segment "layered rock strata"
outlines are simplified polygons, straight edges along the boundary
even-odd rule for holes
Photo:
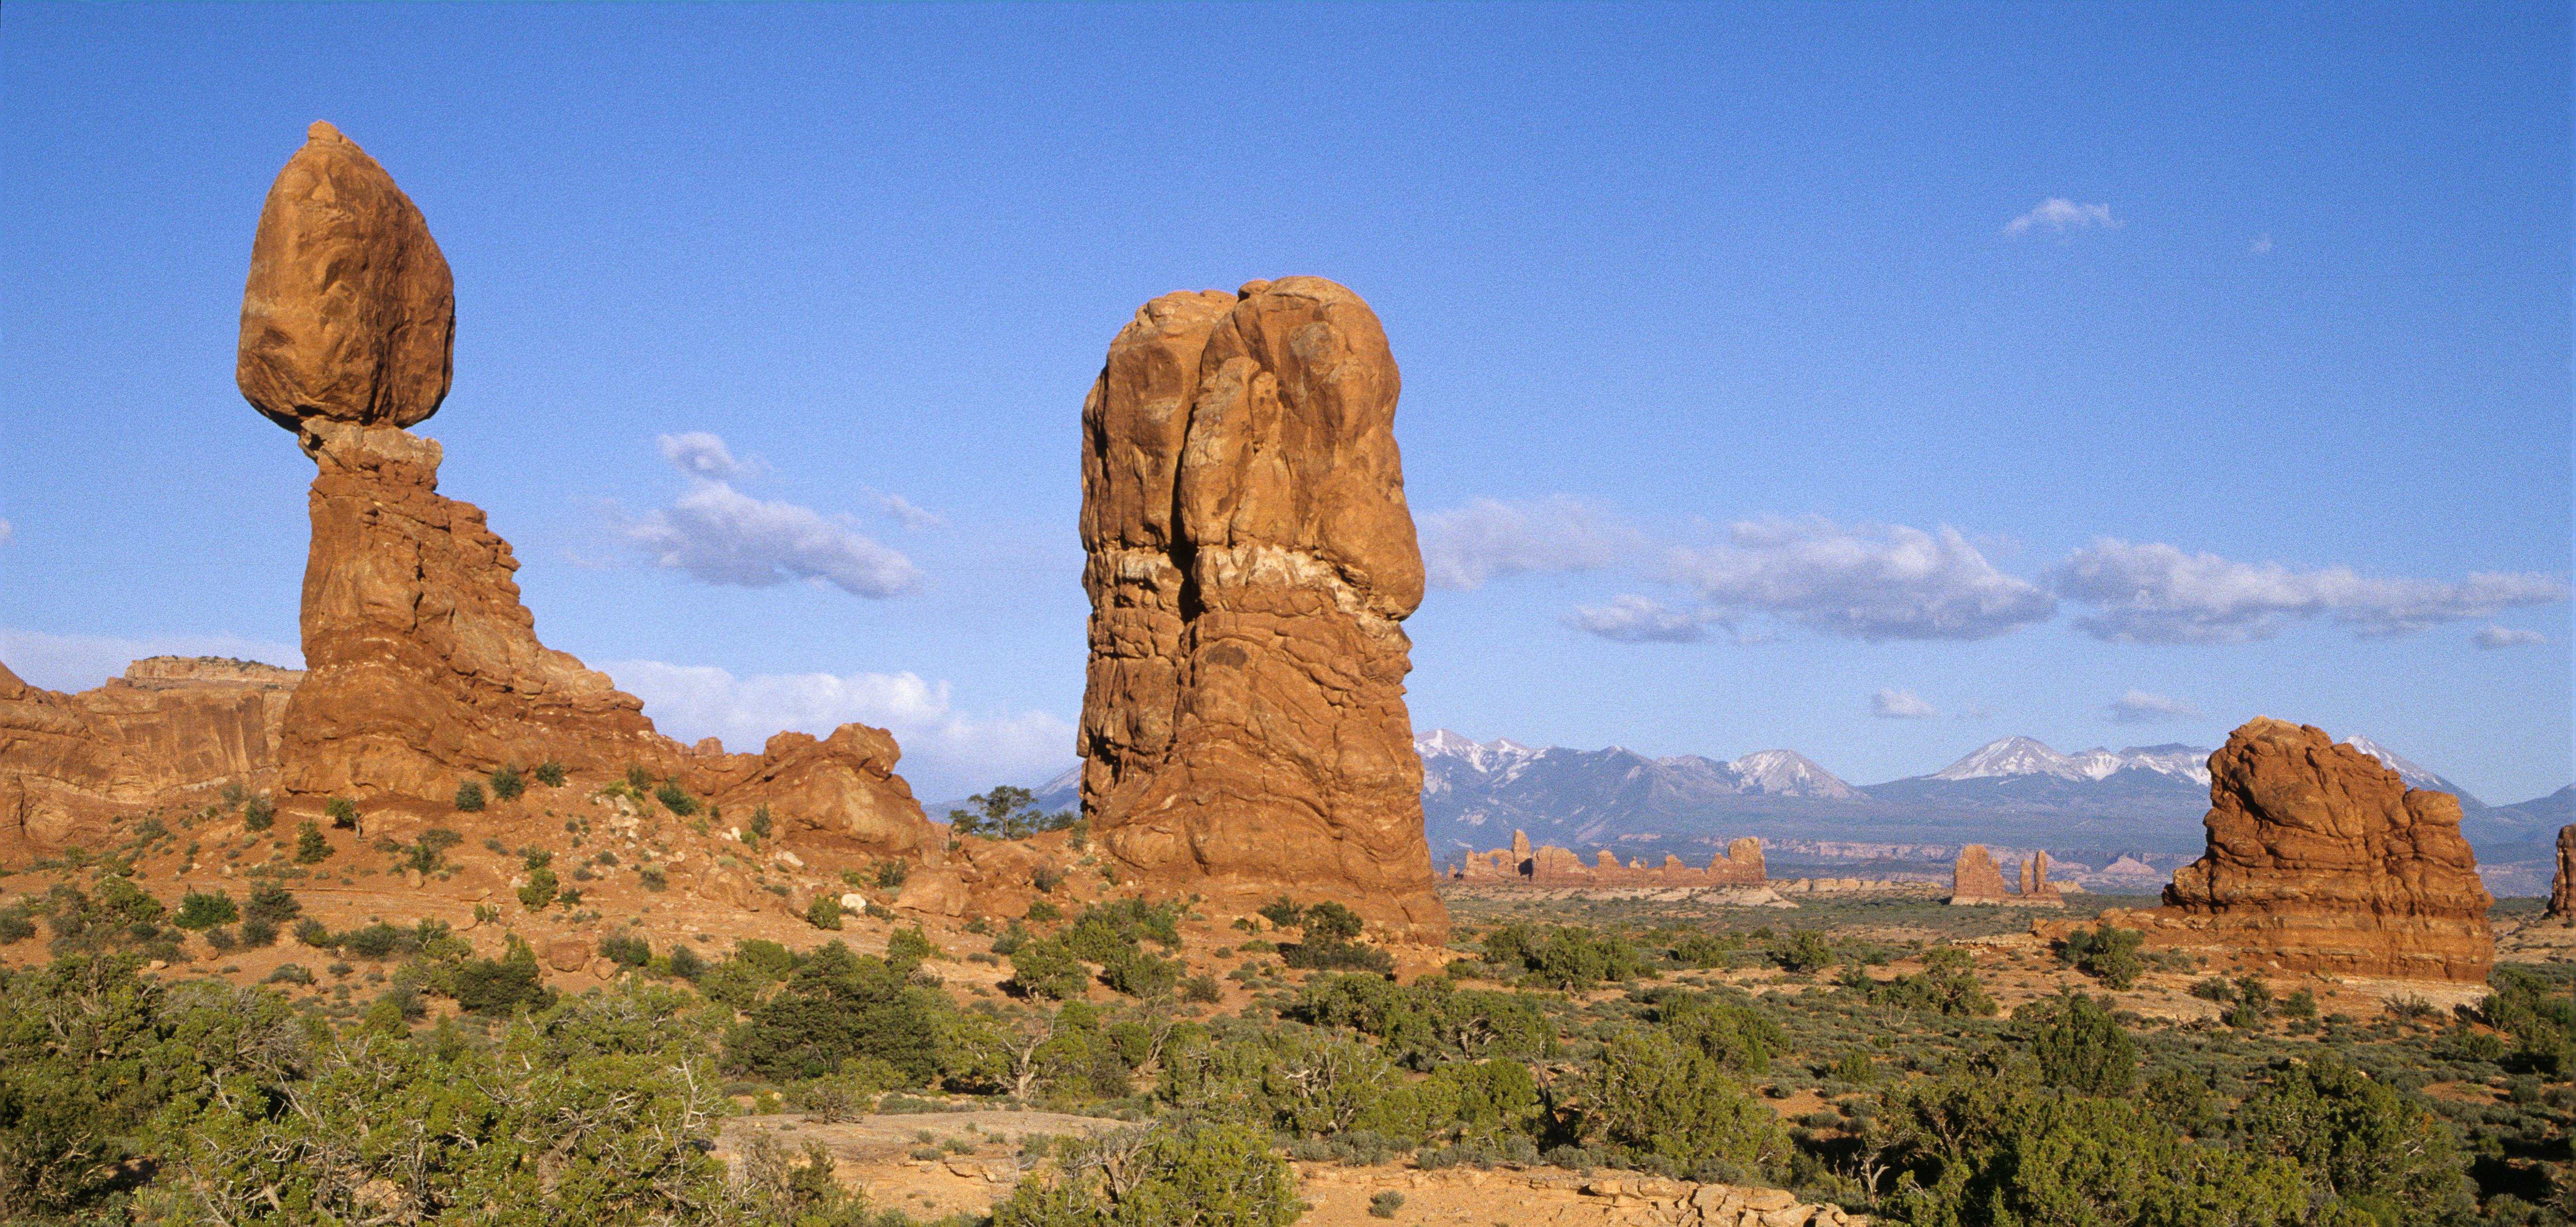
[[[1513,847],[1468,854],[1455,877],[1462,881],[1515,883],[1536,886],[1620,886],[1755,887],[1767,883],[1761,840],[1753,837],[1738,838],[1704,867],[1692,867],[1668,852],[1660,863],[1650,865],[1639,857],[1623,865],[1610,850],[1597,850],[1594,862],[1588,865],[1569,850],[1547,845],[1533,850],[1524,831],[1515,831]]]
[[[2175,873],[2163,907],[2121,918],[2146,930],[2150,945],[2219,947],[2282,970],[2467,983],[2484,982],[2495,946],[2487,915],[2492,899],[2479,883],[2473,851],[2460,833],[2460,803],[2448,794],[2411,789],[2387,766],[2315,728],[2259,717],[2236,730],[2210,761],[2212,808],[2205,818],[2207,852]]]
[[[273,787],[282,714],[302,673],[252,662],[158,657],[134,662],[123,676],[91,690],[68,694],[30,686],[0,664],[0,864],[17,864],[76,845],[104,843],[114,816],[144,807],[189,802],[195,793],[233,782],[255,792]]]
[[[339,796],[394,809],[441,810],[461,779],[552,760],[575,774],[619,776],[635,766],[721,805],[771,804],[784,830],[843,841],[868,852],[937,856],[937,837],[894,767],[899,751],[885,731],[846,724],[826,740],[792,732],[772,738],[762,755],[727,754],[711,742],[689,749],[656,732],[637,701],[573,657],[542,644],[513,577],[519,562],[477,508],[437,493],[441,445],[404,430],[434,415],[448,388],[454,305],[449,271],[419,212],[378,164],[328,124],[315,123],[264,204],[244,298],[236,377],[247,400],[265,416],[291,430],[318,468],[308,501],[312,531],[300,626],[308,674],[286,705],[277,739],[281,786],[290,799]]]
[[[1420,805],[1421,769],[1402,692],[1411,647],[1400,623],[1420,604],[1425,580],[1392,429],[1400,379],[1377,317],[1357,295],[1327,279],[1296,277],[1153,299],[1118,335],[1084,407],[1082,540],[1091,613],[1085,702],[1078,738],[1083,809],[1107,854],[1144,876],[1241,904],[1282,893],[1345,902],[1392,935],[1441,941],[1449,921],[1435,894]]]

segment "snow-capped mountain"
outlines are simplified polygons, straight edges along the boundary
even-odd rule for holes
[[[2409,788],[2450,793],[2459,798],[2465,808],[2483,808],[2483,804],[2459,785],[2386,748],[2365,736],[2355,735],[2345,739],[2344,743],[2377,760],[2395,772]]]
[[[2126,748],[2115,752],[2101,747],[2063,755],[2033,738],[2015,736],[1989,743],[1927,778],[1945,781],[1958,781],[2038,775],[2070,780],[2103,781],[2124,770],[2144,770],[2183,779],[2205,787],[2210,778],[2206,764],[2211,750],[2176,744]]]
[[[1426,828],[1435,849],[1498,847],[1517,828],[1544,842],[1589,843],[1644,831],[1696,828],[1714,815],[1770,801],[1864,804],[1859,791],[1802,755],[1786,750],[1759,751],[1726,763],[1695,755],[1650,758],[1618,746],[1588,752],[1560,747],[1536,748],[1502,738],[1481,742],[1443,728],[1417,735],[1415,745],[1423,761]]]

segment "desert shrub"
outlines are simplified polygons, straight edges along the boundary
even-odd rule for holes
[[[489,775],[489,786],[492,797],[504,802],[516,800],[525,790],[525,780],[515,764],[506,764]]]
[[[374,960],[382,960],[404,950],[407,936],[404,931],[384,922],[375,922],[361,928],[336,935],[333,944],[347,954]]]
[[[203,936],[209,947],[219,952],[229,952],[239,944],[239,939],[229,927],[215,927],[206,930]]]
[[[244,829],[249,832],[265,832],[273,827],[276,811],[273,803],[265,797],[252,796],[243,803],[242,814]]]
[[[816,894],[809,903],[805,918],[814,928],[837,931],[842,928],[842,908],[838,898],[827,894]]]
[[[1301,926],[1305,909],[1284,896],[1257,909],[1257,914],[1270,921],[1275,928],[1283,929]]]
[[[1687,1171],[1720,1162],[1748,1172],[1784,1172],[1790,1149],[1788,1139],[1771,1111],[1706,1055],[1651,1030],[1627,1027],[1611,1040],[1582,1081],[1584,1131],[1641,1158],[1652,1156]]]
[[[2102,980],[2110,988],[2124,990],[2133,986],[2138,975],[2145,971],[2145,961],[2141,954],[2144,935],[2139,931],[2102,925],[2092,929],[2074,929],[2058,948],[2057,955],[2062,964]]]
[[[309,986],[316,981],[311,971],[296,963],[288,962],[279,965],[264,979],[263,983],[282,983]]]
[[[884,890],[891,890],[901,887],[908,878],[908,864],[900,859],[887,858],[878,861],[872,866],[875,887]]]
[[[653,786],[650,774],[645,768],[636,764],[629,764],[624,773],[624,781],[628,789],[639,799],[647,795]]]
[[[1221,1001],[1221,986],[1216,978],[1208,973],[1182,979],[1179,985],[1179,996],[1183,1002],[1211,1004]]]
[[[1380,1191],[1371,1197],[1368,1207],[1368,1213],[1374,1218],[1393,1219],[1405,1203],[1404,1194],[1392,1189]]]
[[[308,918],[298,922],[293,931],[296,938],[300,944],[317,949],[330,947],[334,939],[327,926],[315,919]]]
[[[1045,923],[1060,920],[1063,914],[1061,909],[1054,903],[1040,898],[1031,902],[1023,918],[1033,923]]]
[[[1107,1137],[1067,1147],[1054,1164],[1024,1180],[993,1211],[993,1227],[1123,1227],[1130,1224],[1195,1224],[1204,1227],[1286,1227],[1302,1214],[1293,1174],[1259,1131],[1228,1124],[1189,1124]]]
[[[710,964],[685,943],[674,942],[666,959],[667,972],[675,978],[696,983],[705,973]]]
[[[674,780],[667,780],[654,791],[653,796],[675,816],[688,817],[697,811],[699,802]]]
[[[2471,1210],[2470,1191],[2458,1145],[2449,1127],[2419,1102],[2343,1061],[2328,1057],[2279,1070],[2273,1083],[2246,1099],[2235,1119],[2250,1151],[2295,1159],[2314,1195],[2393,1221],[2426,1222]]]
[[[1010,987],[1026,995],[1059,1000],[1081,996],[1088,982],[1088,973],[1062,937],[1049,937],[1016,943],[1009,952],[1000,951],[1001,941],[995,943],[997,953],[1007,953],[1013,968]]]
[[[1694,932],[1682,935],[1671,948],[1671,956],[1676,963],[1692,968],[1719,968],[1729,966],[1735,953],[1743,947],[1742,939],[1735,935],[1712,935]]]
[[[276,922],[255,918],[242,921],[239,931],[239,940],[245,946],[253,948],[263,948],[273,945],[278,938],[279,930]]]
[[[1285,945],[1280,948],[1281,961],[1290,968],[1308,970],[1354,970],[1390,974],[1394,968],[1393,957],[1382,950],[1348,941],[1310,941]]]
[[[251,920],[282,923],[295,919],[301,912],[300,902],[284,886],[271,882],[260,882],[251,887],[244,908],[244,915]]]
[[[2049,1084],[2092,1095],[2118,1095],[2126,1093],[2136,1080],[2137,1047],[2127,1032],[2111,1015],[2107,999],[2099,1000],[2072,990],[2018,1007],[2014,1020],[2029,1031],[2042,1078]]]
[[[486,804],[486,795],[482,783],[472,780],[461,780],[452,799],[455,810],[466,812],[478,812],[484,809]]]
[[[1794,930],[1771,947],[1771,956],[1782,969],[1794,973],[1808,972],[1823,968],[1834,961],[1833,944],[1821,934],[1808,930]]]
[[[546,987],[533,948],[513,935],[502,959],[475,959],[460,962],[446,972],[446,990],[463,1011],[480,1014],[506,1014],[521,1006],[540,1011],[553,1003],[556,995]]]
[[[878,957],[855,955],[838,942],[830,942],[809,953],[776,993],[747,1012],[749,1017],[725,1038],[728,1066],[777,1080],[819,1077],[855,1057],[884,1060],[917,1087],[937,1072],[939,1025],[946,999],[934,991],[909,985],[904,974]]]
[[[556,900],[559,880],[551,868],[552,852],[530,847],[521,849],[525,882],[515,893],[524,906],[531,910],[542,910]]]
[[[566,770],[560,762],[550,759],[535,768],[533,774],[539,782],[551,788],[558,788],[563,786],[566,780]]]
[[[296,864],[303,865],[315,864],[333,855],[334,849],[315,823],[309,820],[300,824],[293,859]]]
[[[176,927],[196,931],[234,923],[241,913],[234,900],[226,893],[220,891],[210,894],[191,890],[184,895],[181,906],[169,922]]]
[[[451,829],[434,827],[424,831],[416,841],[405,850],[402,867],[426,875],[434,874],[445,867],[443,852],[462,843],[463,835]]]
[[[1144,1000],[1157,1000],[1170,996],[1178,983],[1184,965],[1178,961],[1157,956],[1137,948],[1130,948],[1103,965],[1102,981],[1115,991]]]
[[[652,954],[649,942],[644,938],[633,933],[617,933],[604,936],[599,943],[600,954],[620,966],[630,968],[646,966],[651,960]]]
[[[28,908],[23,903],[0,910],[0,945],[7,945],[22,941],[34,935],[36,928]]]
[[[1667,989],[1651,996],[1653,1021],[1674,1041],[1695,1049],[1729,1073],[1741,1077],[1767,1073],[1772,1055],[1787,1051],[1788,1039],[1781,1027],[1757,1006],[1685,990]]]
[[[1966,952],[1953,947],[1940,947],[1926,953],[1923,973],[1897,976],[1888,982],[1870,982],[1864,991],[1871,1004],[1903,1011],[1945,1017],[1985,1017],[1994,1015],[1999,1008],[1972,970],[1973,960]]]
[[[334,829],[356,829],[359,822],[359,814],[354,802],[346,798],[332,797],[325,802],[325,815]]]

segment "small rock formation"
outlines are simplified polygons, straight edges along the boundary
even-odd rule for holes
[[[328,124],[316,123],[271,190],[262,212],[243,304],[237,376],[243,394],[262,414],[293,432],[318,469],[308,502],[312,528],[300,623],[308,674],[286,705],[279,735],[280,784],[291,799],[336,796],[425,813],[443,812],[461,778],[553,759],[575,774],[616,777],[635,765],[720,804],[772,804],[785,831],[827,837],[879,854],[937,856],[937,836],[893,767],[899,752],[885,731],[847,724],[827,739],[782,733],[758,756],[684,747],[655,731],[640,702],[570,655],[544,647],[512,576],[519,565],[508,543],[489,530],[479,509],[436,493],[441,445],[406,431],[435,413],[448,387],[454,304],[449,271],[418,210],[372,159]]]
[[[1468,854],[1455,876],[1458,880],[1488,883],[1514,883],[1539,887],[1620,886],[1757,887],[1767,882],[1761,840],[1750,836],[1736,839],[1704,868],[1692,868],[1669,852],[1660,865],[1648,866],[1642,861],[1622,866],[1608,849],[1598,851],[1593,865],[1585,865],[1573,852],[1549,845],[1533,851],[1525,832],[1515,830],[1512,848]]]
[[[1949,902],[1955,905],[2002,904],[2009,900],[2002,874],[1985,846],[1973,843],[1962,849],[1953,866],[1953,886]]]
[[[2033,902],[2048,901],[2064,902],[2058,885],[2050,881],[2048,875],[2050,860],[2045,851],[2034,850],[2030,858],[2024,861],[2020,869],[2019,894],[2024,900]]]
[[[15,864],[71,846],[103,843],[113,816],[132,809],[175,802],[201,804],[192,794],[234,781],[255,792],[272,786],[281,716],[302,672],[243,661],[157,657],[132,663],[123,676],[91,690],[69,695],[30,686],[0,664],[0,864]]]
[[[2566,919],[2576,916],[2576,825],[2562,826],[2557,839],[2557,863],[2552,882],[2550,900],[2545,913],[2545,918]]]
[[[2259,717],[2236,730],[2210,761],[2212,808],[2206,817],[2207,853],[2175,873],[2163,906],[2128,919],[2144,927],[2151,945],[2218,946],[2285,970],[2482,984],[2493,960],[2494,942],[2487,915],[2492,899],[2479,883],[2473,851],[2460,833],[2460,806],[2450,794],[2409,789],[2392,769],[2314,727]]]
[[[1395,936],[1443,941],[1450,922],[1435,894],[1420,805],[1421,769],[1402,692],[1411,646],[1400,624],[1420,604],[1425,580],[1392,429],[1400,379],[1377,317],[1353,292],[1323,278],[1252,281],[1231,297],[1214,291],[1170,294],[1147,303],[1118,335],[1084,408],[1082,535],[1091,608],[1086,694],[1078,740],[1083,810],[1107,854],[1144,876],[1242,905],[1283,894],[1340,900]]]

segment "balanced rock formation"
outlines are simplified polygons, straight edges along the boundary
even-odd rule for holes
[[[2576,825],[2563,826],[2556,840],[2557,861],[2552,883],[2550,899],[2545,914],[2546,918],[2561,919],[2576,917]]]
[[[2460,803],[2448,794],[2409,789],[2394,770],[2315,728],[2260,717],[2237,729],[2210,761],[2212,808],[2206,817],[2207,852],[2174,874],[2162,908],[2138,914],[2151,944],[2225,947],[2285,970],[2481,984],[2493,959],[2494,941],[2487,914],[2493,900],[2480,883],[2473,852],[2460,833]]]
[[[1753,836],[1736,839],[1704,868],[1694,868],[1668,852],[1660,864],[1648,866],[1642,859],[1623,865],[1610,850],[1598,850],[1594,863],[1587,866],[1573,852],[1547,845],[1533,851],[1525,832],[1515,830],[1512,848],[1468,854],[1456,876],[1461,881],[1520,884],[1543,887],[1619,886],[1760,887],[1767,881],[1761,841]]]
[[[2058,885],[2050,881],[2048,876],[2050,861],[2045,851],[2034,850],[2030,858],[2023,862],[2020,870],[2019,893],[2023,900],[2034,902],[2054,901],[2062,904],[2063,897]]]
[[[92,690],[69,694],[32,687],[0,664],[0,864],[15,864],[74,845],[91,846],[104,841],[112,818],[125,811],[170,804],[196,804],[192,794],[233,782],[254,791],[272,787],[282,713],[302,673],[251,662],[203,658],[156,657],[133,663],[123,676]]]
[[[1400,624],[1420,603],[1425,581],[1392,428],[1400,381],[1379,320],[1356,294],[1323,278],[1253,281],[1231,296],[1212,291],[1170,294],[1147,303],[1115,339],[1084,409],[1082,536],[1091,609],[1086,696],[1078,739],[1083,809],[1106,852],[1140,874],[1241,904],[1285,893],[1343,901],[1394,935],[1443,941],[1449,918],[1435,896],[1420,804],[1421,770],[1402,693],[1411,645]]]
[[[437,493],[441,445],[406,431],[435,413],[448,387],[454,303],[449,272],[419,212],[373,159],[327,124],[316,123],[264,204],[244,297],[237,374],[242,393],[259,412],[293,431],[318,468],[309,499],[312,534],[302,594],[301,633],[308,674],[286,705],[279,735],[280,782],[289,799],[342,796],[395,810],[442,811],[462,778],[554,760],[573,774],[619,776],[633,765],[723,804],[773,804],[786,829],[829,835],[871,852],[937,856],[937,837],[893,767],[899,752],[885,731],[847,724],[828,739],[782,733],[758,756],[684,747],[655,731],[638,701],[570,655],[544,646],[512,577],[519,563],[477,508]]]

